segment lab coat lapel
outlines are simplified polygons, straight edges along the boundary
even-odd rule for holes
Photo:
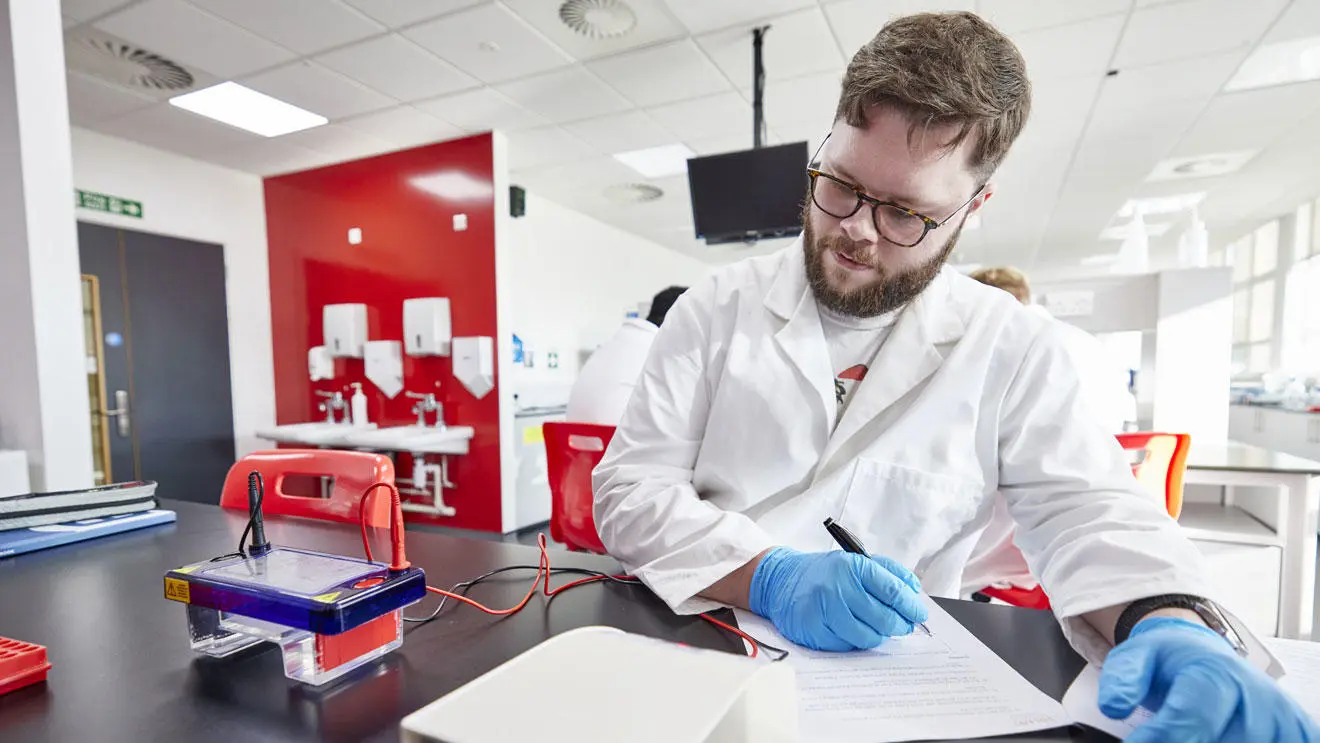
[[[811,396],[814,404],[819,403],[823,420],[832,420],[834,400],[833,385],[833,373],[816,303],[807,283],[804,265],[801,237],[792,249],[785,251],[778,272],[765,300],[766,308],[785,323],[773,336],[774,341],[801,377],[798,382],[815,393]]]
[[[951,298],[948,276],[943,271],[900,315],[888,339],[884,342],[866,375],[859,385],[829,441],[821,463],[829,463],[836,453],[878,416],[924,381],[939,368],[945,358],[938,345],[957,340],[966,328]],[[818,469],[818,479],[832,469],[823,466]]]

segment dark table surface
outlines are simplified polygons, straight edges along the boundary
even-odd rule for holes
[[[502,620],[465,607],[447,609],[434,623],[409,625],[403,647],[375,664],[319,689],[285,680],[278,651],[267,644],[226,659],[203,658],[189,651],[183,606],[162,598],[162,576],[169,568],[233,550],[244,523],[243,515],[206,505],[169,501],[162,504],[178,513],[178,523],[0,560],[0,635],[47,646],[53,667],[47,682],[0,697],[0,741],[30,743],[45,741],[175,741],[204,742],[397,740],[399,719],[553,635],[580,626],[605,625],[702,647],[742,653],[742,643],[698,618],[676,616],[644,588],[602,584],[579,587],[550,601],[538,596],[520,613]],[[1059,699],[1082,666],[1049,613],[940,599],[947,610],[1044,692]],[[427,572],[429,583],[445,587],[503,565],[537,563],[536,548],[409,531],[408,558]],[[300,519],[271,517],[266,532],[274,543],[351,555],[361,554],[360,537],[352,526]],[[489,605],[506,606],[516,602],[528,588],[528,576],[476,587],[471,595]],[[554,551],[552,565],[612,571],[618,566],[609,558]],[[1010,739],[1014,741],[1112,740],[1102,734],[1075,728]]]

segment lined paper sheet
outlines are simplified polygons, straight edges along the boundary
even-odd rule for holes
[[[929,610],[928,634],[919,631],[905,638],[892,638],[875,650],[846,653],[817,652],[790,644],[769,621],[749,612],[737,611],[738,625],[753,636],[792,651],[787,660],[796,674],[802,742],[807,743],[887,743],[893,741],[957,739],[1011,734],[1068,726],[1071,722],[1061,705],[1034,687],[927,596],[923,597]]]

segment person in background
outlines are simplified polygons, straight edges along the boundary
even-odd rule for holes
[[[1008,292],[1031,311],[1054,320],[1058,323],[1065,349],[1077,368],[1082,387],[1083,399],[1092,414],[1099,418],[1112,433],[1122,433],[1129,424],[1135,425],[1137,413],[1135,398],[1128,386],[1129,374],[1115,364],[1103,343],[1091,334],[1067,322],[1055,319],[1044,306],[1032,303],[1030,284],[1024,273],[1013,267],[984,268],[971,273],[970,277],[982,283]]]
[[[617,425],[630,398],[655,337],[668,312],[687,287],[671,286],[655,295],[646,319],[629,318],[612,337],[593,353],[583,367],[570,393],[566,417],[568,422],[587,423],[611,426]]]
[[[1088,414],[1059,326],[946,266],[964,222],[994,195],[993,176],[1028,119],[1031,94],[1024,58],[1009,39],[974,13],[923,13],[893,19],[855,54],[846,70],[832,127],[808,170],[802,236],[786,249],[723,267],[682,297],[657,335],[619,426],[593,478],[597,532],[610,554],[679,614],[732,605],[765,616],[790,641],[828,652],[873,648],[927,620],[930,596],[958,596],[969,553],[986,526],[995,494],[1003,494],[1028,561],[1047,592],[1064,632],[1082,655],[1102,666],[1097,703],[1106,716],[1124,718],[1142,704],[1154,713],[1127,739],[1130,743],[1320,741],[1320,729],[1257,664],[1263,649],[1249,631],[1236,632],[1216,602],[1202,557],[1175,521],[1144,495],[1113,435]],[[858,552],[840,550],[821,522],[830,517],[855,533]]]

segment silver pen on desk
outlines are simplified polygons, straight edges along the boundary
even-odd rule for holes
[[[824,522],[825,527],[831,536],[844,551],[854,554],[869,556],[868,552],[855,535],[831,518],[826,518]],[[931,633],[925,623],[916,624],[928,637]]]

